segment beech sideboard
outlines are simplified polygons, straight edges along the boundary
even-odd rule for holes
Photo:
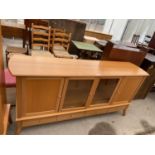
[[[16,134],[20,133],[21,129],[25,127],[47,123],[60,121],[100,114],[113,112],[118,111],[122,111],[125,116],[125,114],[130,102],[134,97],[145,79],[149,74],[137,66],[129,62],[102,61],[92,60],[83,60],[65,59],[45,57],[38,57],[19,55],[15,55],[11,57],[9,64],[9,68],[11,72],[16,78],[16,125]]]

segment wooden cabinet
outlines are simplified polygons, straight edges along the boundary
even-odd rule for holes
[[[86,60],[71,60],[61,59],[47,58],[45,57],[38,59],[36,57],[15,55],[11,58],[9,62],[9,68],[13,75],[17,76],[17,113],[16,120],[17,128],[16,132],[19,133],[21,128],[40,124],[59,121],[82,117],[87,116],[100,114],[123,110],[124,114],[130,102],[134,96],[145,79],[148,75],[147,73],[135,65],[127,62],[94,61]]]

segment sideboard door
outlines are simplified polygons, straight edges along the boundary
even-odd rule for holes
[[[122,102],[130,102],[136,94],[139,89],[145,78],[146,77],[122,77],[120,84],[112,99],[112,104],[116,104]]]
[[[66,79],[64,87],[62,100],[61,102],[60,111],[71,110],[85,108],[89,97],[90,96],[90,92],[93,85],[94,79],[78,78],[70,78]]]
[[[118,85],[120,80],[119,78],[103,78],[99,79],[97,86],[96,84],[96,90],[95,88],[94,92],[92,96],[92,99],[90,105],[91,106],[101,106],[109,104],[114,93],[117,88]]]
[[[61,96],[63,85],[64,81],[63,78],[34,78],[36,77],[20,78],[18,76],[17,81],[17,117],[19,118],[25,116],[32,116],[37,115],[48,114],[53,113],[58,111],[59,104]]]

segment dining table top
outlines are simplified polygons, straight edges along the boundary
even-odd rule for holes
[[[102,50],[97,47],[93,44],[85,42],[77,41],[72,41],[72,42],[76,47],[77,49],[82,50],[89,51],[100,52],[104,52]]]

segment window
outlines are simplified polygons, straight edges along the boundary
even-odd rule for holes
[[[80,21],[85,22],[87,24],[86,29],[86,30],[90,30],[100,32],[102,32],[105,24],[106,19],[80,19]]]

